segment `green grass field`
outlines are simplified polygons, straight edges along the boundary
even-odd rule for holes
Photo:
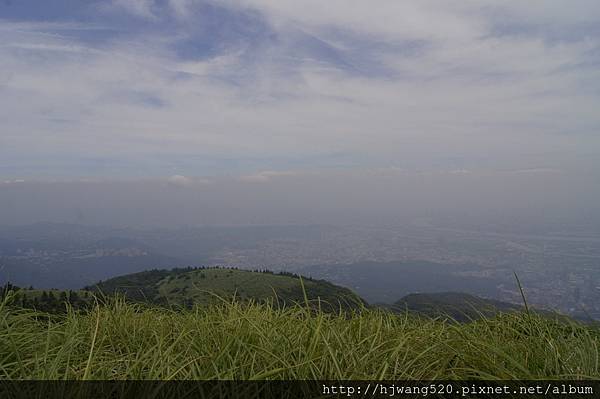
[[[129,303],[118,299],[87,312],[73,312],[50,316],[10,306],[10,295],[0,306],[0,379],[161,379],[369,379],[600,379],[600,328],[573,322],[557,321],[537,315],[518,312],[465,324],[450,323],[405,315],[400,316],[380,310],[366,309],[348,314],[326,314],[301,305],[278,309],[268,304],[234,302],[176,310]]]

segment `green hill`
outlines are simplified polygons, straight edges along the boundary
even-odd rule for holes
[[[206,305],[231,300],[235,298],[243,302],[252,300],[260,302],[271,301],[280,305],[288,305],[296,303],[304,303],[306,297],[316,307],[320,300],[323,310],[349,309],[361,307],[365,302],[350,290],[325,281],[306,278],[301,280],[299,276],[287,273],[260,272],[234,269],[213,268],[188,269],[154,270],[117,277],[86,288],[91,291],[106,295],[123,294],[127,299],[154,304],[182,306],[190,307],[197,304]]]
[[[445,292],[443,293],[424,293],[410,294],[402,298],[391,305],[382,305],[385,307],[397,313],[408,312],[415,313],[423,316],[432,317],[450,318],[460,322],[475,320],[485,317],[492,317],[500,313],[513,312],[522,310],[521,306],[500,301],[483,298],[464,293],[452,292]]]

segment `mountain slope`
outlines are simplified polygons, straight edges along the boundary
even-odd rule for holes
[[[288,305],[294,303],[304,303],[304,292],[313,305],[317,306],[317,300],[322,301],[321,306],[326,310],[349,309],[361,307],[365,302],[350,290],[325,281],[303,278],[302,283],[299,276],[284,273],[276,274],[269,272],[256,272],[244,270],[216,268],[206,268],[188,269],[154,270],[117,277],[86,288],[87,289],[109,295],[116,293],[121,293],[131,300],[168,305],[179,305],[190,306],[196,304],[210,304],[224,301],[231,301],[234,297],[242,301],[254,300],[260,302],[271,300],[282,305]]]

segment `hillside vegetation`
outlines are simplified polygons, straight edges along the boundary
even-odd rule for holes
[[[227,302],[177,310],[130,303],[117,299],[87,312],[70,311],[65,314],[48,317],[31,310],[10,307],[11,294],[0,306],[0,379],[345,379],[484,379],[583,379],[600,378],[599,359],[600,330],[596,327],[569,322],[559,322],[533,314],[514,312],[465,324],[457,324],[370,309],[337,314],[320,312],[301,306],[276,307],[267,303]]]
[[[316,307],[320,306],[323,310],[334,311],[361,307],[365,302],[349,289],[337,286],[326,281],[300,277],[289,273],[278,273],[219,268],[186,268],[188,269],[154,270],[117,277],[85,288],[98,294],[108,295],[121,294],[130,300],[147,303],[174,306],[208,305],[235,298],[242,302],[253,300],[259,302],[271,302],[280,306],[303,303],[307,300]]]

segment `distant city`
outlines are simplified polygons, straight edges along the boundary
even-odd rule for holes
[[[600,236],[589,233],[564,233],[530,234],[502,233],[445,228],[424,224],[399,227],[317,226],[208,227],[146,230],[42,223],[33,225],[0,228],[0,281],[39,288],[77,288],[119,275],[156,268],[170,268],[184,266],[218,266],[295,272],[349,287],[370,301],[392,302],[409,293],[432,291],[462,291],[514,303],[523,302],[515,277],[515,272],[522,284],[529,305],[578,317],[600,319]],[[370,284],[364,282],[368,276]]]

